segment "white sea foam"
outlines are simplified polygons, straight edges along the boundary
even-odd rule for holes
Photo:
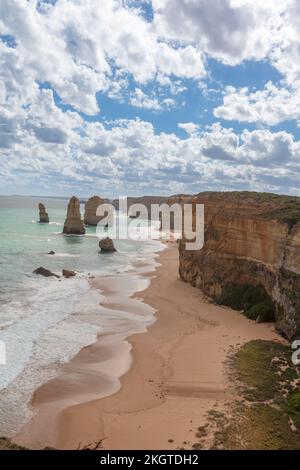
[[[55,256],[55,257],[72,258],[80,258],[81,255],[79,254],[73,254],[65,252],[60,252],[62,253],[56,252],[55,251],[55,255],[47,253],[45,253],[46,256],[50,256],[51,257]]]
[[[0,434],[10,436],[17,432],[30,417],[31,410],[29,403],[33,393],[38,387],[59,373],[61,364],[67,362],[84,347],[95,342],[98,334],[114,333],[126,336],[129,325],[138,331],[142,331],[154,320],[152,311],[142,316],[135,312],[126,312],[98,307],[104,300],[99,291],[91,288],[86,272],[81,272],[75,278],[67,279],[45,278],[33,275],[27,277],[20,296],[17,291],[10,302],[5,303],[5,310],[0,310],[0,339],[6,343],[7,366],[0,366]],[[99,269],[110,274],[132,271],[141,272],[146,270],[145,265],[140,269],[134,268],[132,262],[138,258],[143,260],[149,267],[154,266],[154,253],[161,249],[159,242],[146,242],[136,250],[123,255],[122,264],[100,265]],[[76,257],[81,256],[62,252],[50,257]],[[90,269],[89,274],[98,275],[102,272]],[[106,271],[113,266],[114,271]],[[142,288],[147,286],[141,283]]]

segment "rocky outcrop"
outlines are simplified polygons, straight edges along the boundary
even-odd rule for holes
[[[106,201],[98,196],[93,196],[86,202],[85,206],[84,223],[87,225],[95,226],[106,216],[98,216],[96,215],[97,209],[100,205],[105,203]]]
[[[80,209],[80,201],[74,195],[70,200],[68,205],[67,214],[63,230],[63,234],[70,234],[81,235],[85,234],[85,229],[84,224],[81,218]]]
[[[260,193],[235,192],[231,193],[201,193],[192,199],[192,203],[205,204],[205,243],[203,249],[196,251],[187,251],[185,240],[180,242],[180,277],[201,289],[211,297],[218,299],[235,286],[261,286],[273,303],[277,329],[290,340],[300,334],[300,198]]]
[[[34,274],[40,275],[46,277],[54,277],[58,278],[61,276],[59,276],[47,269],[43,267],[40,267],[33,271]]]
[[[38,206],[39,210],[39,223],[49,223],[49,217],[47,212],[46,211],[44,204],[40,203],[39,204]]]
[[[74,277],[76,276],[76,272],[74,271],[69,270],[65,269],[63,269],[62,272],[63,277],[67,278]]]
[[[151,216],[151,205],[154,204],[159,204],[159,205],[167,202],[168,197],[162,196],[142,196],[140,197],[128,197],[127,200],[127,213],[130,218],[137,218],[135,217],[140,215],[138,213],[137,215],[130,209],[132,205],[138,204],[142,204],[147,208],[148,214],[148,216],[149,220]],[[112,201],[112,203],[117,210],[119,210],[119,201],[120,200],[116,199]]]
[[[115,247],[112,239],[108,237],[104,238],[99,241],[99,246],[101,250],[101,252],[108,253],[116,252],[116,248]]]

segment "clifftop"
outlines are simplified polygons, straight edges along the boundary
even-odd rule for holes
[[[207,203],[212,202],[216,204],[222,203],[226,204],[226,209],[228,213],[237,211],[241,211],[240,215],[245,216],[251,214],[261,218],[279,220],[277,221],[293,225],[296,223],[300,222],[300,197],[294,196],[281,195],[269,193],[249,192],[245,191],[241,192],[238,191],[234,192],[203,192],[196,195],[190,200],[200,203]],[[243,212],[247,206],[247,213]]]

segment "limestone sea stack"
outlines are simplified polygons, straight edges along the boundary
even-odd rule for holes
[[[40,202],[38,207],[39,209],[39,223],[49,223],[49,217],[45,207],[44,204],[41,203]]]
[[[99,246],[101,250],[101,252],[108,253],[116,252],[116,248],[115,247],[112,239],[108,237],[101,239],[99,243]]]
[[[98,216],[96,215],[97,209],[99,206],[105,202],[103,199],[98,196],[93,196],[86,202],[85,206],[84,223],[87,225],[96,226],[100,220],[104,218],[104,216]]]
[[[67,215],[63,230],[63,234],[68,234],[81,235],[85,234],[85,229],[84,224],[81,218],[80,209],[80,203],[79,199],[74,196],[70,199],[68,206]]]

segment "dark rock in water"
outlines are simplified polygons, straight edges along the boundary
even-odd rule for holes
[[[49,217],[47,212],[46,211],[44,204],[40,203],[39,204],[39,223],[49,223]]]
[[[80,201],[74,195],[70,200],[68,205],[67,214],[63,230],[63,234],[70,234],[81,235],[85,234],[85,230],[83,222],[81,218],[80,209]]]
[[[51,255],[55,255],[55,252],[51,250],[48,254]]]
[[[115,247],[112,239],[108,237],[101,239],[99,243],[99,246],[101,250],[101,252],[115,252],[117,251]]]
[[[70,270],[64,269],[63,269],[62,273],[65,278],[68,278],[76,276],[76,272]]]
[[[33,271],[34,274],[40,275],[46,277],[54,277],[58,278],[61,276],[59,276],[47,269],[42,267],[40,267]]]

